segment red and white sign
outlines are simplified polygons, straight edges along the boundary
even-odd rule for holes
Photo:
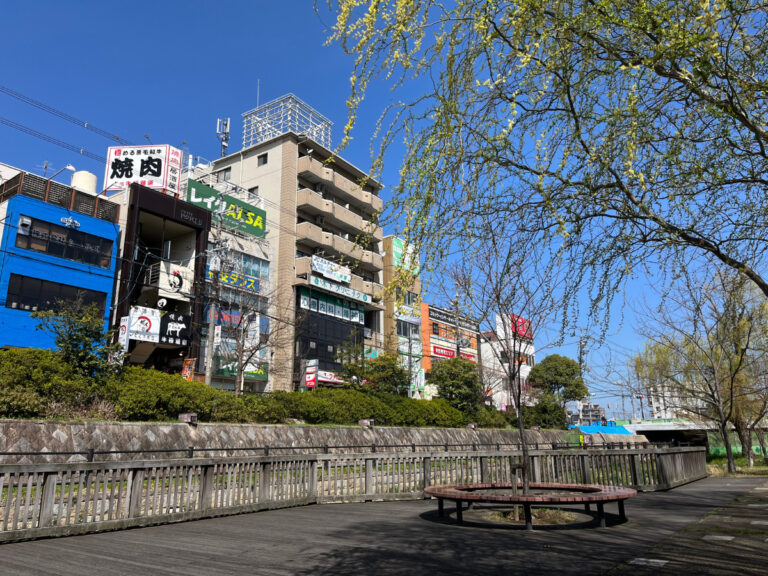
[[[433,346],[433,355],[446,358],[454,358],[456,353],[455,354],[455,350],[439,346]]]
[[[339,377],[332,372],[326,371],[317,371],[317,377],[319,381],[323,382],[340,383],[338,384],[344,383],[344,380]]]
[[[317,374],[315,373],[309,373],[305,375],[305,384],[307,388],[312,388],[316,386],[317,380]]]
[[[531,323],[530,321],[514,314],[510,314],[511,324],[513,332],[520,336],[532,339],[533,337]]]
[[[463,352],[460,352],[460,356],[465,359],[471,362],[476,363],[477,363],[477,357],[471,354]]]
[[[125,189],[132,183],[137,183],[155,189],[162,190],[171,195],[178,196],[182,164],[182,151],[169,145],[144,145],[142,146],[121,146],[108,148],[107,163],[104,184],[104,190]]]

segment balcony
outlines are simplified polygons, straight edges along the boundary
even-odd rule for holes
[[[194,268],[183,266],[167,261],[161,261],[152,264],[146,268],[143,280],[143,284],[150,287],[157,288],[159,297],[168,298],[179,300],[191,300],[194,296]]]
[[[378,272],[383,269],[383,257],[379,254],[363,249],[352,241],[332,233],[323,231],[320,227],[310,222],[302,222],[297,225],[297,242],[305,244],[314,248],[321,248],[325,250],[332,250],[341,256],[357,261],[367,269]]]
[[[334,192],[349,202],[358,206],[367,211],[380,212],[383,207],[383,200],[373,193],[362,190],[358,184],[336,172],[332,167],[327,166],[320,161],[311,159],[308,155],[298,159],[298,174],[315,183],[322,183],[327,186],[333,187]]]
[[[372,223],[367,219],[328,198],[324,198],[321,194],[307,188],[303,188],[298,191],[297,207],[316,218],[322,218],[324,222],[343,229],[351,229],[356,236],[362,233],[371,233],[380,242],[383,238],[383,232],[381,228]]]

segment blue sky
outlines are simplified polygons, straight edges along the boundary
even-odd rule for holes
[[[215,123],[218,117],[232,117],[230,152],[240,149],[242,134],[242,113],[290,91],[333,121],[333,144],[339,143],[346,118],[346,106],[352,60],[337,47],[323,46],[332,20],[330,14],[315,15],[312,0],[250,1],[138,1],[126,4],[89,0],[73,2],[3,0],[3,31],[0,35],[0,87],[12,90],[136,144],[171,144],[210,160],[220,155]],[[41,174],[47,160],[49,176],[67,164],[95,173],[102,184],[104,164],[2,124],[4,119],[99,156],[105,156],[111,141],[0,91],[0,162]],[[353,142],[342,155],[365,171],[370,165],[370,137],[380,112],[393,98],[385,88],[373,87],[361,110]],[[615,359],[639,348],[641,340],[632,331],[633,314],[627,309],[624,328],[615,327],[604,346],[592,346],[587,362],[598,370],[610,354]],[[391,187],[396,181],[397,150],[388,159],[382,181]],[[568,345],[542,353],[557,352],[577,359],[577,346],[573,338]],[[611,394],[599,392],[596,400],[616,406],[617,400]],[[644,291],[641,282],[629,286],[628,299]],[[67,182],[68,173],[63,173],[60,181]]]

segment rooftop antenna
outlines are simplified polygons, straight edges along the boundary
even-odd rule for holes
[[[221,143],[221,155],[223,158],[226,154],[226,151],[230,137],[230,118],[223,119],[219,118],[221,119],[217,119],[217,134],[219,139]]]

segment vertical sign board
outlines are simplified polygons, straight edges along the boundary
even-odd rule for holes
[[[120,321],[120,325],[118,333],[118,342],[121,346],[124,354],[128,351],[129,341],[129,333],[130,316],[123,316]]]
[[[104,190],[127,188],[131,183],[137,183],[150,188],[166,191],[169,195],[178,196],[182,161],[182,151],[169,145],[143,145],[141,146],[121,146],[108,148],[107,161],[104,183]]]

